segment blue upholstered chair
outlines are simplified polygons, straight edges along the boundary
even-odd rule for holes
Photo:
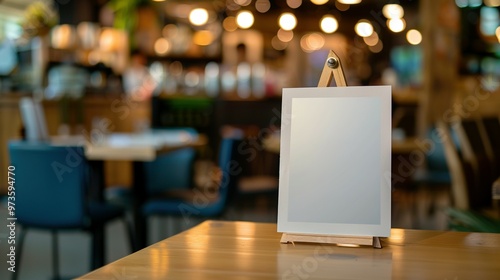
[[[415,182],[420,185],[434,186],[439,185],[451,185],[451,177],[446,160],[444,148],[442,141],[439,137],[437,130],[434,128],[430,128],[427,134],[427,139],[432,144],[432,148],[426,154],[426,164],[425,168],[416,173],[414,177]]]
[[[193,168],[196,152],[194,148],[185,148],[159,155],[154,161],[148,162],[144,162],[144,173],[147,180],[145,183],[148,196],[154,196],[168,190],[183,189],[187,189],[192,186],[193,172]],[[106,189],[106,197],[109,202],[118,205],[126,207],[132,205],[131,201],[132,197],[131,192],[129,187],[119,186],[112,186]],[[197,130],[190,128],[176,128],[174,129],[157,129],[154,131],[166,131],[187,133],[194,137],[198,136]]]
[[[209,187],[201,189],[189,189],[172,191],[163,196],[154,197],[149,199],[144,205],[143,210],[145,217],[156,215],[161,215],[182,216],[185,220],[193,217],[199,217],[204,218],[217,217],[223,214],[228,198],[228,194],[234,183],[233,176],[237,174],[241,169],[236,163],[231,161],[231,157],[234,151],[235,145],[234,146],[235,139],[225,138],[221,140],[218,163],[219,168],[219,175],[216,186]]]
[[[57,147],[38,142],[12,141],[9,145],[9,149],[11,164],[15,169],[15,213],[18,223],[23,226],[18,239],[17,255],[19,262],[14,278],[17,278],[24,240],[28,229],[33,228],[51,230],[53,238],[52,249],[54,279],[58,277],[57,231],[66,230],[84,230],[92,233],[92,269],[96,268],[104,262],[104,255],[103,246],[103,228],[106,223],[116,218],[124,217],[124,209],[89,198],[89,165],[84,156],[82,147]],[[128,233],[132,243],[132,239],[130,227],[127,227]]]
[[[193,165],[196,153],[194,148],[185,148],[179,150],[160,155],[153,161],[144,163],[145,176],[147,177],[146,186],[148,195],[153,195],[166,191],[164,190],[181,189],[186,189],[192,187]],[[169,129],[157,130],[160,131],[177,131],[190,134],[193,138],[198,136],[197,131],[191,128],[181,128],[179,129]]]

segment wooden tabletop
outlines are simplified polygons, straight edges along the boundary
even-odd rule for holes
[[[85,154],[87,159],[92,160],[124,160],[147,161],[153,161],[158,154],[169,152],[179,149],[190,147],[199,147],[207,144],[206,137],[201,135],[194,137],[186,132],[173,132],[165,131],[163,132],[137,134],[133,134],[117,133],[109,135],[102,143],[92,144],[94,143],[88,143],[85,148]]]
[[[451,279],[500,279],[500,234],[474,233],[392,229],[390,238],[382,238],[383,248],[362,247],[354,248],[320,244],[279,244],[281,234],[276,231],[276,224],[243,222],[207,221],[187,231],[159,242],[83,276],[77,279],[263,279]]]
[[[80,145],[85,147],[85,155],[88,160],[119,160],[142,161],[153,161],[158,154],[166,153],[183,148],[196,147],[201,147],[206,145],[208,141],[205,135],[192,136],[187,132],[180,131],[163,131],[143,133],[114,133],[103,136],[96,143],[92,143],[82,136],[51,137],[51,144],[56,145]]]
[[[409,137],[404,139],[398,140],[392,139],[391,150],[393,154],[408,154],[414,151],[420,151],[425,148],[423,141],[417,138],[413,137]],[[280,153],[280,140],[279,136],[273,135],[262,139],[264,148],[268,151],[276,153]]]

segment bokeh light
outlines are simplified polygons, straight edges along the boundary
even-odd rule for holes
[[[353,4],[357,4],[361,3],[362,0],[337,0],[339,3],[352,5]]]
[[[203,46],[207,46],[211,44],[213,41],[214,38],[213,33],[207,30],[201,30],[196,32],[195,32],[193,36],[193,43],[195,43],[197,45]]]
[[[274,36],[271,41],[271,44],[274,49],[279,50],[283,50],[287,47],[287,43],[282,41],[277,37],[279,36]]]
[[[366,45],[374,47],[372,46],[376,46],[379,41],[379,37],[377,33],[375,32],[373,32],[370,36],[366,37],[363,38],[363,42],[364,41]]]
[[[362,37],[367,37],[371,35],[374,31],[372,24],[369,21],[365,20],[360,20],[355,26],[355,33]]]
[[[338,21],[331,15],[326,15],[321,19],[320,26],[322,31],[326,33],[331,33],[335,32],[338,28]]]
[[[196,8],[191,11],[189,15],[189,19],[190,23],[196,26],[200,26],[206,24],[208,20],[209,16],[208,12],[206,9],[202,8]]]
[[[383,6],[382,12],[385,17],[389,19],[398,18],[402,18],[404,15],[404,10],[402,6],[398,4],[387,4]]]
[[[392,18],[394,19],[390,19],[387,21],[387,25],[391,31],[396,33],[400,32],[404,30],[406,26],[406,23],[404,19],[400,18]]]
[[[288,30],[286,31],[292,30],[296,27],[297,23],[297,20],[294,14],[290,13],[282,13],[279,19],[279,26],[284,30]]]
[[[327,3],[329,1],[327,0],[310,0],[313,4],[318,5],[322,5]]]
[[[239,27],[243,29],[247,29],[251,27],[252,26],[254,22],[254,18],[253,14],[249,11],[242,11],[238,13],[236,17],[236,22],[238,26]]]
[[[224,29],[227,31],[231,32],[237,30],[238,26],[236,22],[236,18],[232,16],[229,16],[225,18],[222,24]]]
[[[418,30],[412,29],[407,32],[406,37],[408,42],[413,45],[417,45],[421,43],[422,39],[422,35],[421,34]]]
[[[287,0],[286,2],[289,7],[293,9],[295,9],[301,6],[302,4],[302,0]]]
[[[166,55],[169,51],[171,47],[171,45],[169,41],[165,38],[161,37],[156,40],[154,46],[154,50],[156,54],[161,56]]]
[[[257,0],[255,3],[255,7],[258,12],[263,13],[268,12],[271,6],[269,0]]]
[[[277,33],[277,36],[280,41],[285,42],[290,42],[293,38],[294,34],[293,31],[289,31],[281,29],[279,29]]]

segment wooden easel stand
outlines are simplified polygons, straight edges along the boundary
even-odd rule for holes
[[[381,242],[379,237],[369,236],[353,236],[331,235],[300,234],[289,233],[283,233],[280,242],[285,243],[303,242],[310,243],[342,244],[365,245],[372,246],[375,248],[382,248]],[[334,78],[337,87],[342,87],[347,86],[347,84],[339,57],[331,49],[328,56],[318,83],[318,87],[326,87],[330,86],[332,78]]]

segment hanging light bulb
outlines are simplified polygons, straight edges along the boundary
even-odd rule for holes
[[[355,31],[359,36],[364,37],[366,37],[371,36],[374,30],[372,25],[369,21],[365,20],[360,20],[355,26]]]
[[[236,22],[238,26],[239,27],[243,29],[247,29],[251,27],[252,26],[254,22],[254,18],[253,14],[249,11],[242,11],[238,13],[236,17]]]
[[[413,45],[417,45],[421,43],[422,39],[422,35],[421,34],[418,30],[412,29],[407,32],[406,37],[408,42]]]
[[[387,4],[383,6],[382,12],[385,17],[389,19],[398,18],[402,18],[404,15],[404,11],[403,7],[398,4]]]
[[[326,15],[321,19],[320,26],[322,31],[326,33],[331,33],[335,32],[338,28],[338,21],[331,15]]]
[[[296,27],[297,23],[297,20],[294,14],[290,13],[284,13],[280,16],[279,21],[279,25],[282,29],[287,31],[292,30]]]
[[[200,26],[206,24],[208,20],[209,16],[208,12],[206,9],[202,8],[195,8],[197,9],[193,9],[189,14],[189,20],[191,23],[192,24],[196,26]]]
[[[404,19],[400,18],[394,18],[388,20],[387,25],[391,31],[395,32],[396,33],[400,32],[404,30],[406,26],[406,23]]]
[[[357,4],[361,3],[362,0],[337,0],[339,3],[352,5],[353,4]]]
[[[327,0],[310,0],[313,4],[318,5],[322,5],[327,3],[329,1]]]

